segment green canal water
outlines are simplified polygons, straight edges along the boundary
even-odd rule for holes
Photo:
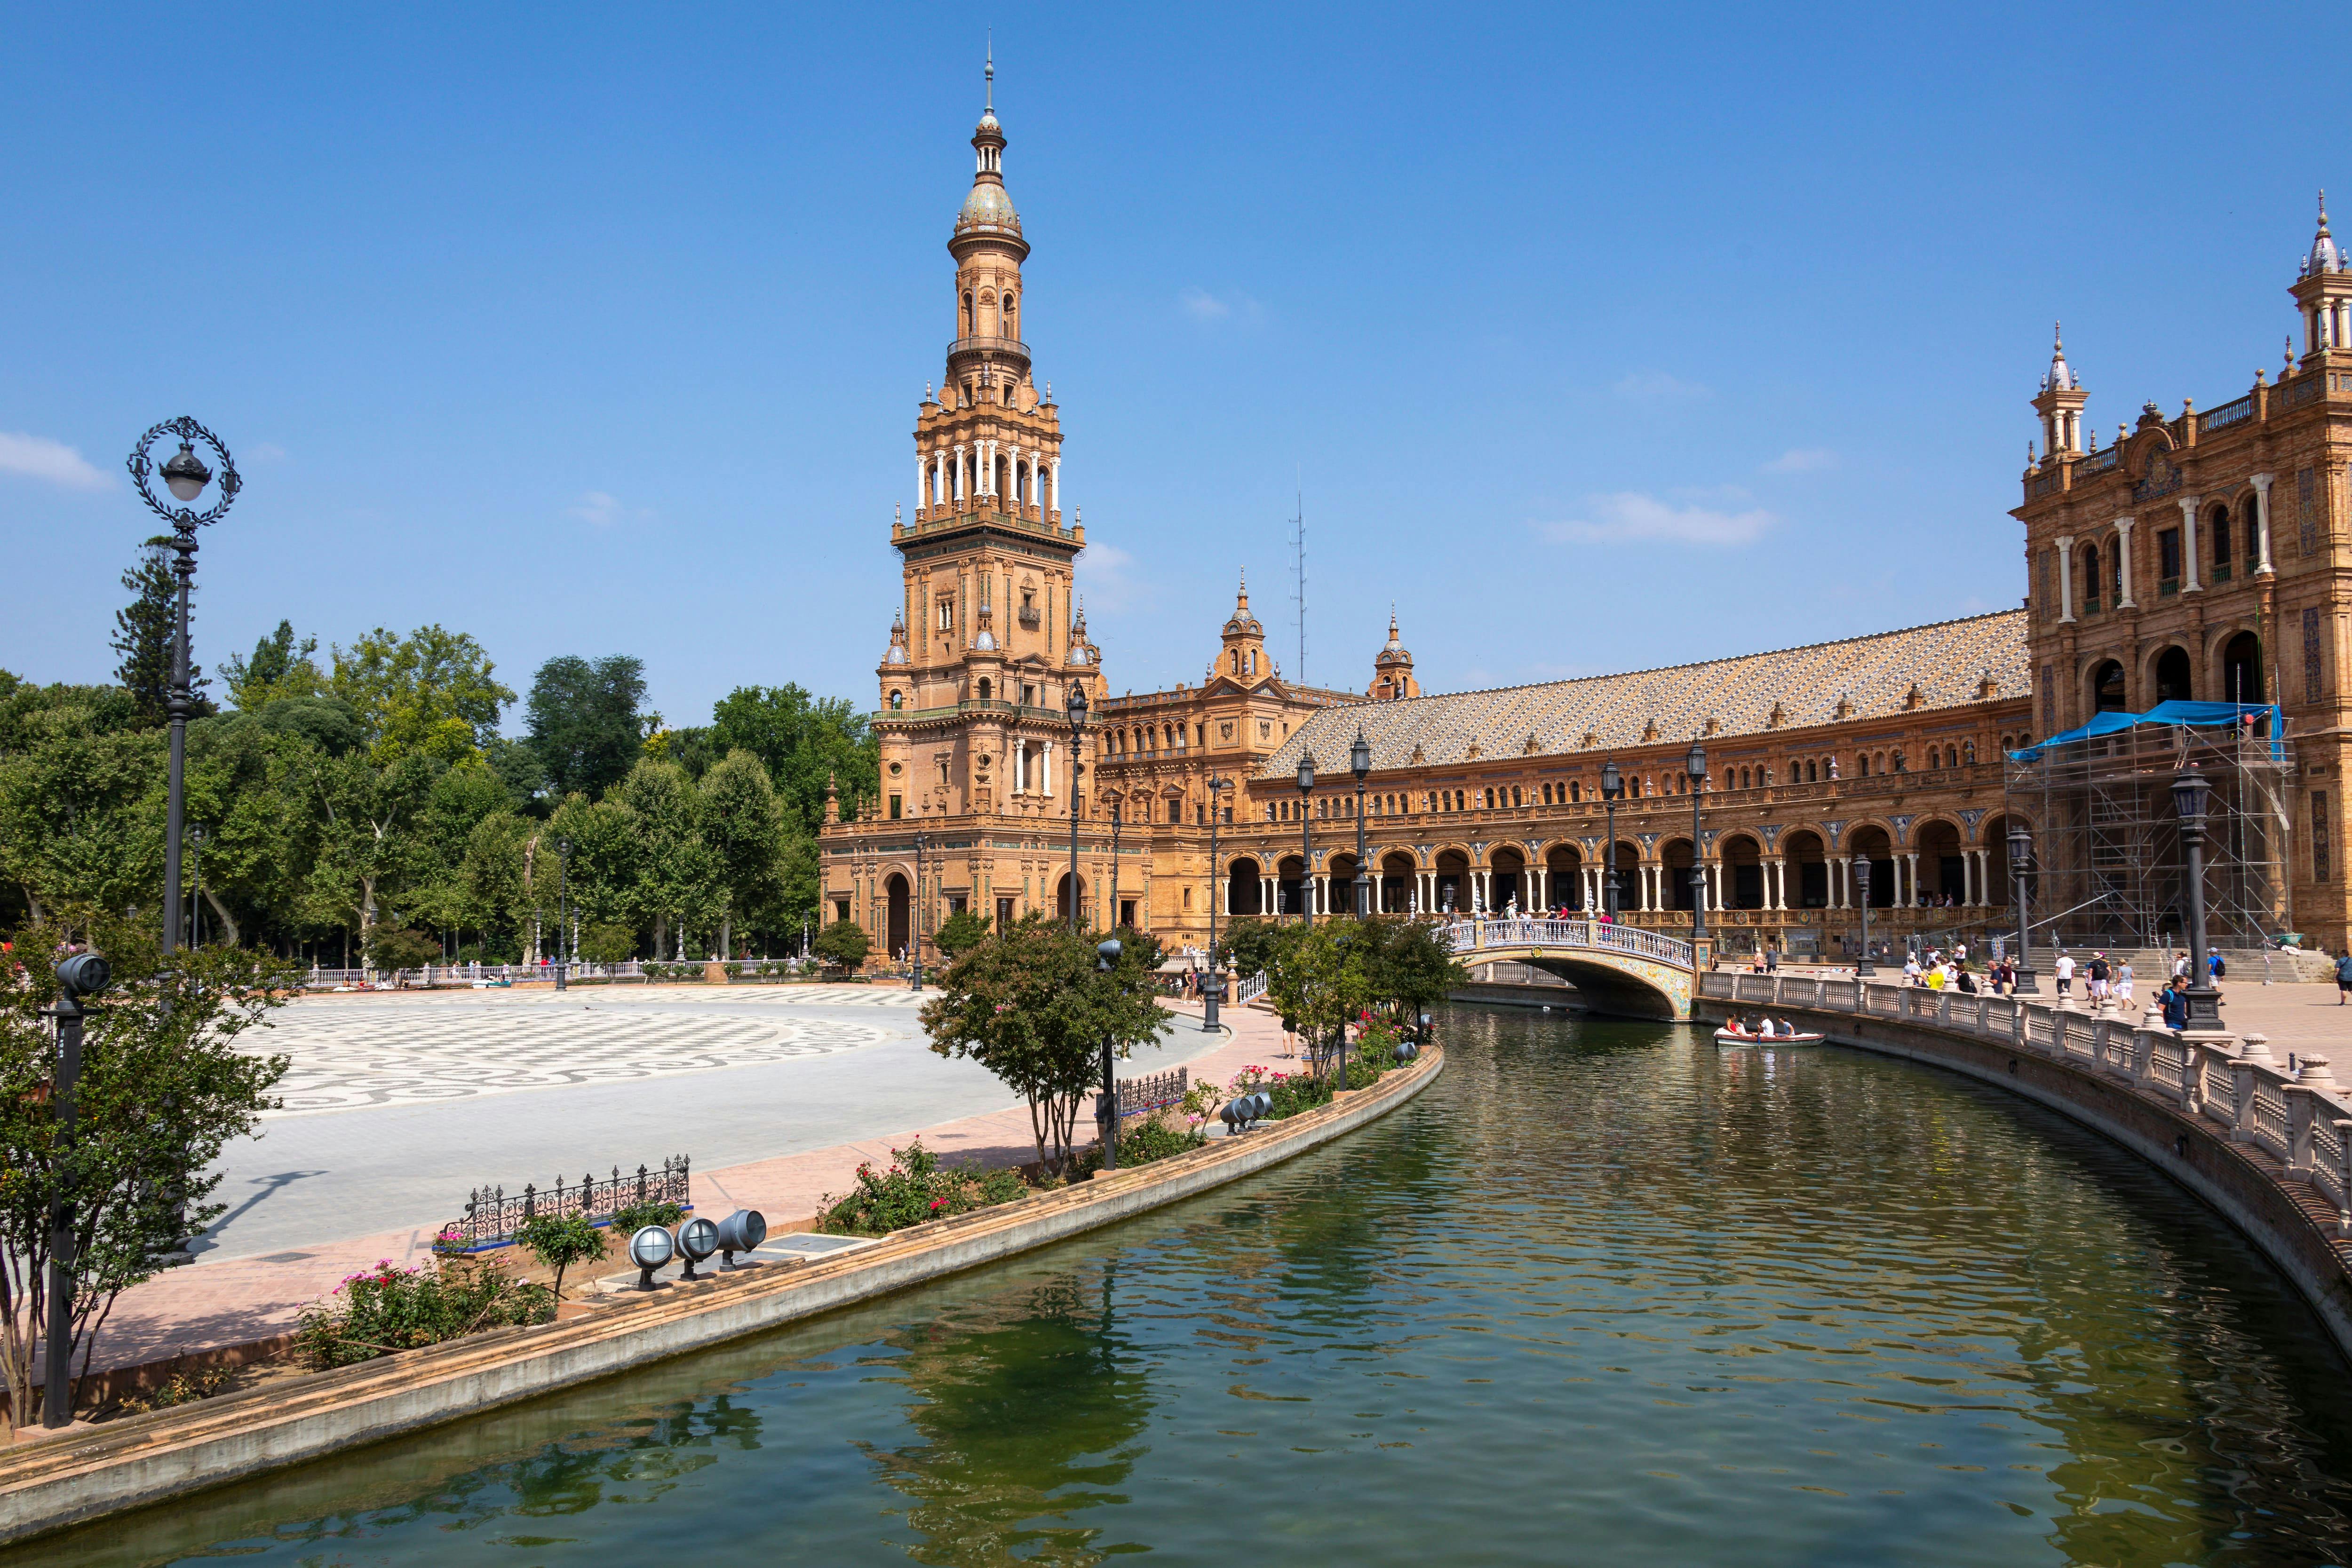
[[[1415,1104],[1334,1148],[1123,1228],[773,1335],[21,1549],[7,1563],[436,1564],[1089,1563],[1145,1552],[1169,1563],[2098,1564],[2343,1563],[2352,1533],[2352,1423],[2343,1366],[2289,1288],[2233,1232],[2122,1152],[2022,1101],[1934,1071],[1834,1049],[1720,1053],[1690,1030],[1460,1009],[1447,1018],[1448,1070]]]

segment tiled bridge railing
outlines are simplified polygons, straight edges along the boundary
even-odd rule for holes
[[[1734,1005],[1840,1012],[1925,1026],[2099,1071],[2178,1106],[2183,1113],[2217,1124],[2230,1141],[2253,1145],[2278,1159],[2287,1178],[2305,1182],[2336,1211],[2336,1235],[2352,1238],[2352,1110],[2324,1057],[2302,1056],[2294,1071],[2272,1059],[2263,1035],[2219,1032],[2181,1035],[2120,1016],[2095,1014],[2025,998],[1944,991],[1844,978],[1716,972],[1700,975],[1699,998]]]
[[[1457,956],[1501,948],[1543,947],[1591,950],[1659,961],[1687,969],[1692,967],[1692,945],[1689,941],[1614,923],[1585,919],[1515,918],[1509,919],[1463,920],[1444,928],[1445,937]]]

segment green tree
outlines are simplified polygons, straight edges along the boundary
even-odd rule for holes
[[[634,813],[639,851],[634,913],[652,925],[656,958],[672,956],[671,935],[675,931],[676,956],[683,958],[689,931],[708,931],[717,925],[723,900],[720,862],[703,836],[702,801],[681,767],[649,758],[641,759],[612,796]]]
[[[864,929],[854,921],[841,920],[824,926],[811,941],[811,950],[826,963],[845,968],[855,968],[863,963],[870,948],[870,940]]]
[[[221,946],[163,953],[149,927],[104,914],[78,912],[15,932],[17,983],[0,988],[0,1367],[19,1424],[31,1422],[34,1336],[45,1312],[51,1203],[64,1182],[73,1195],[76,1270],[72,1340],[87,1375],[99,1328],[119,1292],[160,1272],[184,1239],[208,1227],[226,1207],[208,1200],[222,1177],[211,1168],[228,1142],[252,1134],[287,1059],[252,1054],[242,1036],[288,997],[295,974],[267,955]],[[54,968],[69,938],[86,940],[112,962],[112,988],[84,1003],[88,1014],[71,1152],[60,1149],[50,1096],[56,1047],[42,1010],[58,997]]]
[[[316,696],[324,690],[324,677],[313,657],[319,645],[316,636],[302,638],[298,643],[290,621],[282,620],[274,632],[259,640],[250,658],[234,654],[224,660],[220,668],[234,706],[240,711],[257,711],[276,699]]]
[[[331,688],[359,714],[373,759],[382,766],[415,754],[449,763],[481,750],[493,739],[502,706],[514,701],[516,694],[494,679],[495,666],[473,637],[432,624],[402,637],[380,627],[359,639],[351,649],[333,647]]]
[[[138,562],[121,575],[121,585],[134,595],[131,603],[116,612],[116,632],[110,644],[121,657],[116,672],[118,680],[131,695],[142,723],[160,727],[166,722],[175,642],[177,593],[171,536],[156,536],[147,540]],[[197,701],[196,713],[211,712],[211,705],[204,699],[201,669],[191,658],[190,685]],[[193,603],[190,617],[192,630],[195,620]]]
[[[593,660],[567,654],[549,659],[538,671],[526,703],[528,741],[545,770],[550,787],[559,795],[580,792],[596,796],[625,779],[640,757],[646,732],[639,712],[646,690],[642,662],[633,656],[614,654]]]
[[[22,889],[37,919],[45,909],[63,904],[85,904],[119,913],[157,909],[163,897],[163,814],[151,809],[151,797],[161,794],[164,739],[159,731],[96,733],[69,725],[58,726],[25,750],[0,759],[0,873]]]
[[[564,1272],[571,1265],[602,1259],[605,1251],[605,1236],[584,1213],[574,1212],[562,1215],[535,1215],[517,1231],[514,1239],[541,1264],[553,1271],[552,1293],[560,1302]]]
[[[376,925],[368,936],[365,948],[370,966],[379,970],[393,973],[440,962],[443,957],[442,943],[422,931],[387,924]]]
[[[617,964],[625,962],[635,956],[636,948],[635,934],[628,925],[617,923],[601,923],[588,926],[583,932],[581,943],[581,956],[591,963]]]
[[[1109,973],[1099,972],[1095,942],[1069,932],[1066,925],[1035,913],[958,959],[940,978],[941,994],[919,1014],[936,1053],[975,1060],[1027,1101],[1039,1162],[1047,1170],[1059,1173],[1069,1162],[1073,1131],[1086,1091],[1099,1086],[1101,1043],[1108,1038],[1119,1059],[1159,1038],[1168,1019],[1153,998],[1150,975],[1139,957],[1127,956]]]
[[[733,957],[737,918],[749,922],[776,906],[784,890],[786,825],[784,811],[758,758],[738,748],[701,775],[699,789],[704,842],[715,860],[723,899],[720,956]]]
[[[814,699],[798,685],[777,687],[739,686],[715,706],[709,743],[721,754],[740,747],[759,758],[798,826],[812,834],[822,822],[827,780],[837,779],[844,816],[851,814],[859,802],[875,799],[878,790],[878,745],[864,716],[846,699]]]
[[[1244,979],[1272,968],[1280,951],[1298,927],[1248,916],[1234,917],[1220,936],[1217,957],[1220,962],[1230,965],[1235,974]]]
[[[1420,1013],[1466,984],[1470,976],[1440,935],[1441,928],[1430,920],[1387,915],[1364,921],[1360,939],[1364,946],[1366,982],[1373,1000],[1401,1026],[1413,1022]]]
[[[972,950],[987,938],[992,922],[990,917],[978,915],[967,908],[950,915],[940,925],[932,940],[939,953],[950,960],[955,959]]]

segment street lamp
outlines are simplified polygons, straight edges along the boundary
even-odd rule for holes
[[[1360,725],[1359,733],[1350,749],[1350,770],[1356,784],[1356,818],[1358,829],[1358,848],[1353,903],[1355,915],[1360,920],[1371,914],[1371,885],[1366,864],[1365,786],[1372,763],[1370,748]]]
[[[2028,916],[2028,876],[2032,867],[2032,841],[2029,830],[2021,822],[2013,821],[2007,835],[2011,871],[2015,889],[2019,931],[2012,994],[2034,994],[2037,988],[2034,976],[2030,964],[2030,927]]]
[[[1866,855],[1853,861],[1853,877],[1861,910],[1861,952],[1855,967],[1855,974],[1858,978],[1874,975],[1875,971],[1870,961],[1869,927],[1870,896],[1872,871],[1871,862]]]
[[[1219,1006],[1223,987],[1223,973],[1216,940],[1219,892],[1220,864],[1217,852],[1218,828],[1222,814],[1220,793],[1233,787],[1233,779],[1213,777],[1204,783],[1209,795],[1208,810],[1211,829],[1208,884],[1209,915],[1208,971],[1204,984],[1203,1032],[1214,1032],[1219,1027]]]
[[[1080,894],[1078,864],[1079,789],[1078,773],[1081,745],[1088,715],[1088,700],[1081,682],[1072,682],[1066,700],[1066,712],[1072,744],[1069,772],[1070,807],[1070,868],[1069,873],[1070,929],[1074,935],[1079,930]]]
[[[1601,770],[1601,792],[1606,806],[1608,841],[1604,852],[1603,913],[1613,923],[1618,917],[1620,889],[1614,817],[1616,803],[1624,794],[1625,788],[1621,769],[1612,758],[1604,762]]]
[[[928,843],[928,833],[919,830],[915,836],[915,874],[911,978],[910,990],[920,993],[923,984],[921,950],[923,931],[924,893],[924,857]]]
[[[178,946],[182,892],[180,866],[184,810],[185,727],[194,705],[190,686],[188,610],[197,548],[197,529],[218,520],[233,504],[242,485],[229,454],[216,436],[192,418],[184,416],[149,428],[126,464],[143,500],[173,528],[173,570],[178,581],[171,682],[166,703],[169,728],[164,916],[162,946],[167,954]],[[156,470],[147,452],[166,433],[180,437],[179,452],[161,465],[161,476],[177,507],[166,504],[149,485]],[[219,499],[201,514],[191,507],[212,480],[212,471],[194,453],[193,442],[200,439],[212,448],[220,462]]]
[[[1111,868],[1109,897],[1107,908],[1107,923],[1109,929],[1116,931],[1121,924],[1118,898],[1119,849],[1122,814],[1120,802],[1114,800],[1108,804],[1111,825]]]
[[[1689,875],[1694,904],[1692,931],[1694,963],[1697,958],[1697,946],[1706,936],[1706,874],[1704,865],[1701,830],[1701,810],[1705,781],[1707,776],[1707,761],[1703,745],[1695,740],[1687,751],[1685,762],[1693,809],[1693,866]]]
[[[1313,887],[1311,834],[1311,795],[1316,780],[1315,762],[1311,752],[1302,751],[1297,776],[1297,788],[1300,793],[1302,844],[1301,908],[1304,926],[1311,928],[1313,918]]]
[[[1116,1142],[1119,1124],[1115,1071],[1114,1044],[1111,1035],[1107,1032],[1102,1038],[1100,1068],[1103,1085],[1099,1117],[1104,1154],[1102,1169],[1108,1173],[1117,1167]],[[1123,951],[1121,943],[1113,937],[1097,944],[1097,972],[1107,976],[1115,969]]]
[[[559,856],[559,928],[556,946],[555,989],[560,992],[567,989],[566,940],[570,931],[570,920],[568,905],[568,859],[573,846],[568,838],[559,838],[555,844]]]
[[[188,831],[190,852],[190,873],[192,886],[188,908],[188,945],[192,947],[201,946],[201,907],[202,891],[200,858],[202,849],[208,841],[207,830],[202,823],[191,825]]]
[[[2207,946],[2206,911],[2202,880],[2209,784],[2199,767],[2191,763],[2176,775],[2170,786],[2184,853],[2189,909],[2190,982],[2185,996],[2188,1030],[2221,1029],[2219,992],[2212,985]]]

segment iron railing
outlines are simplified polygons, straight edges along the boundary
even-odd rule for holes
[[[560,1176],[552,1187],[543,1190],[527,1183],[519,1195],[508,1196],[502,1186],[475,1189],[468,1197],[462,1218],[442,1232],[441,1249],[472,1252],[509,1244],[522,1226],[532,1218],[583,1214],[597,1225],[608,1224],[620,1209],[648,1203],[673,1202],[689,1209],[689,1158],[681,1155],[667,1158],[657,1171],[641,1165],[632,1176],[614,1166],[607,1179],[585,1174],[581,1184],[567,1186]]]
[[[1118,1082],[1118,1112],[1122,1118],[1158,1111],[1182,1102],[1189,1089],[1188,1069],[1180,1067],[1171,1071]]]

